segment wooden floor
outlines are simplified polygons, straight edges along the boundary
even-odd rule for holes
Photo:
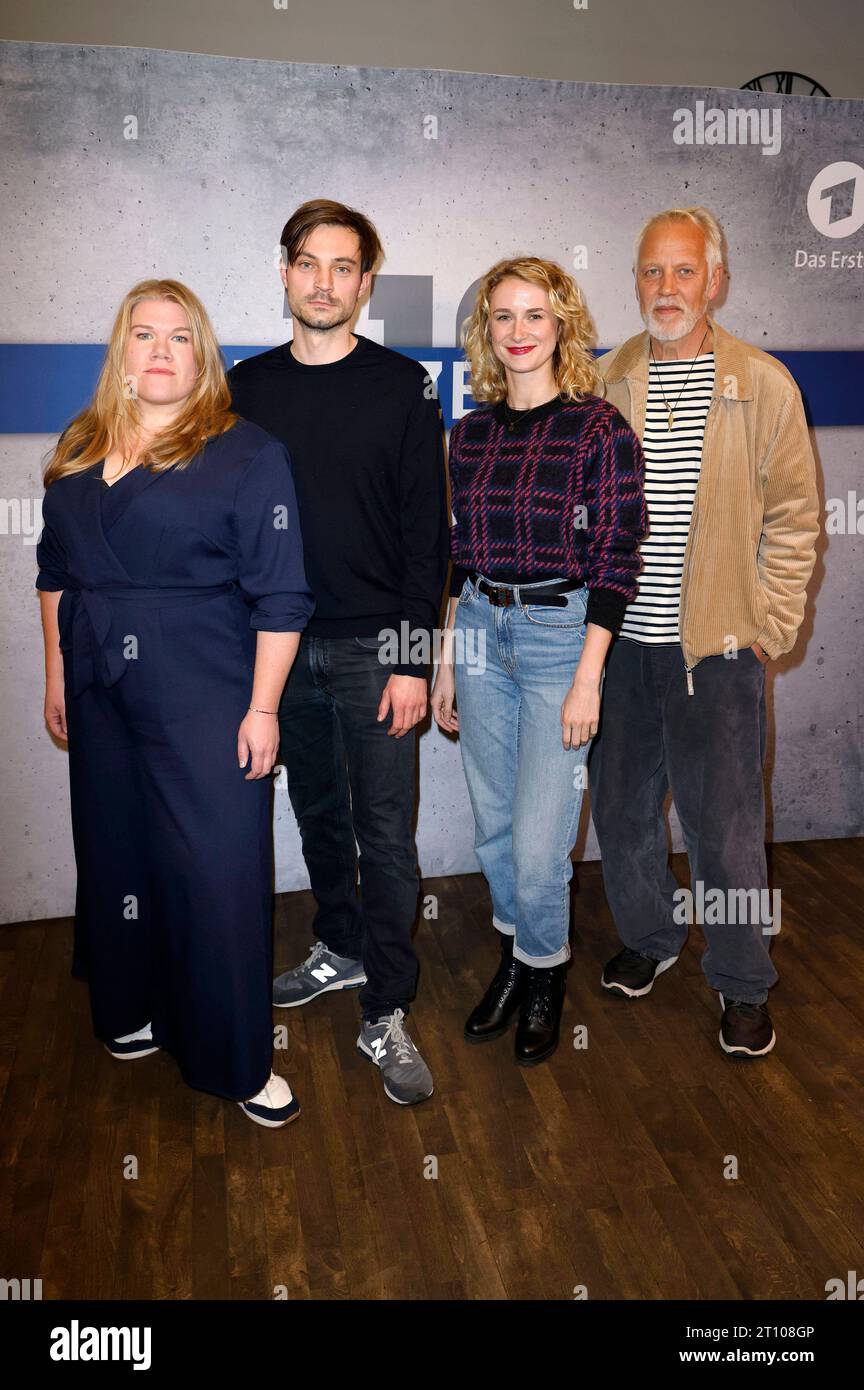
[[[438,921],[422,921],[417,938],[423,977],[410,1028],[435,1077],[435,1096],[416,1108],[389,1103],[373,1066],[356,1050],[357,994],[329,994],[301,1010],[274,1011],[289,1040],[277,1063],[298,1094],[303,1114],[286,1130],[264,1131],[232,1104],[187,1089],[166,1054],[118,1064],[92,1038],[85,987],[69,977],[70,923],[56,922],[0,928],[0,1229],[3,1233],[0,1277],[42,1278],[44,1298],[267,1299],[281,1286],[290,1299],[571,1299],[580,1285],[591,1299],[825,1299],[825,1281],[864,1268],[864,840],[792,844],[773,850],[773,885],[783,891],[783,928],[773,947],[782,982],[771,994],[778,1048],[763,1061],[730,1061],[718,1048],[719,1003],[701,977],[699,931],[647,1000],[625,1002],[599,989],[601,963],[618,948],[596,864],[581,865],[573,897],[574,947],[560,1048],[549,1064],[523,1071],[512,1061],[512,1034],[482,1047],[464,1043],[461,1024],[494,970],[497,951],[484,881],[478,876],[426,880],[423,892],[438,896]],[[277,900],[277,969],[296,963],[310,945],[311,895],[298,892]],[[588,1026],[588,1049],[571,1045],[578,1024]],[[729,1155],[738,1160],[738,1178],[728,1179]],[[139,1176],[123,1177],[131,1155]]]

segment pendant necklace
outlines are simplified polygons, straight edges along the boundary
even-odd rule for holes
[[[696,355],[692,361],[683,385],[673,406],[669,403],[663,390],[661,374],[657,372],[657,382],[663,402],[667,410],[667,422],[669,432],[673,429],[675,417],[674,412],[677,408],[682,398],[694,366],[708,335],[708,328],[705,333]],[[653,352],[653,343],[650,343],[650,354],[653,362],[658,365]]]

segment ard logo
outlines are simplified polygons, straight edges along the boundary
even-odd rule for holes
[[[864,224],[864,168],[850,161],[840,161],[825,167],[813,179],[807,195],[807,211],[814,228],[823,235],[830,238],[840,238],[847,237],[859,231]]]

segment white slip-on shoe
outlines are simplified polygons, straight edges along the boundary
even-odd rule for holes
[[[125,1060],[139,1058],[151,1054],[161,1049],[153,1041],[151,1025],[149,1022],[144,1028],[128,1035],[113,1039],[104,1045],[112,1056],[119,1060]]]
[[[282,1127],[297,1117],[300,1112],[299,1103],[293,1095],[286,1079],[271,1071],[270,1077],[262,1090],[248,1100],[237,1102],[242,1110],[255,1122],[267,1127]]]

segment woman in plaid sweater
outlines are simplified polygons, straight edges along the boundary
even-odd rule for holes
[[[432,696],[433,713],[441,729],[458,734],[475,823],[475,850],[490,887],[494,925],[501,937],[501,961],[492,982],[465,1024],[465,1038],[478,1043],[502,1035],[517,1012],[516,1061],[531,1066],[551,1055],[558,1043],[568,946],[570,857],[578,826],[588,749],[599,725],[604,657],[638,584],[638,544],[646,531],[643,455],[638,439],[617,409],[596,395],[600,380],[590,348],[591,320],[576,282],[553,262],[527,257],[498,262],[485,276],[462,334],[477,408],[453,425],[450,440],[452,582],[447,634]]]

